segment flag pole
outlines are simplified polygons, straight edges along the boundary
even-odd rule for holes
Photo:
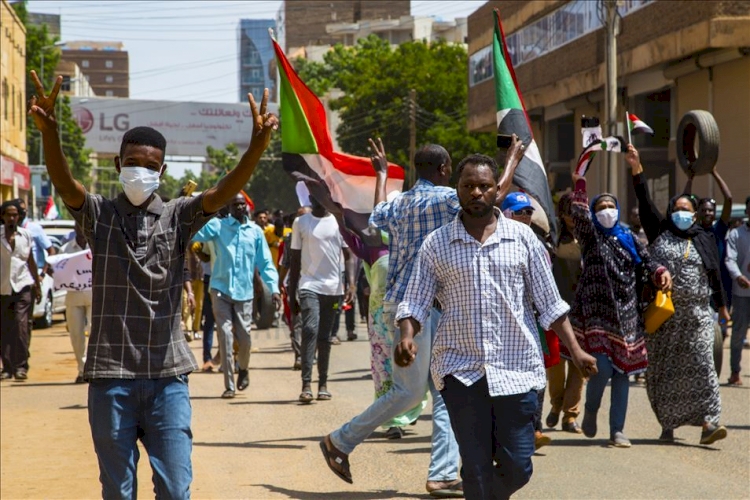
[[[627,129],[628,133],[628,144],[632,144],[631,130],[630,126],[629,113],[630,112],[626,111],[626,116],[625,125]]]

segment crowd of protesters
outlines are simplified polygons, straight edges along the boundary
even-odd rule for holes
[[[533,452],[551,441],[544,431],[542,406],[548,394],[550,407],[544,425],[595,438],[599,413],[606,386],[610,384],[609,445],[618,449],[632,446],[625,432],[630,375],[645,375],[648,398],[662,430],[660,441],[670,443],[678,426],[701,426],[699,442],[707,446],[729,435],[721,422],[721,395],[712,353],[716,324],[732,325],[729,386],[743,385],[739,375],[743,344],[750,320],[750,221],[729,231],[730,191],[716,171],[712,172],[724,194],[724,210],[716,222],[716,201],[691,195],[691,182],[660,211],[650,197],[637,150],[630,144],[626,153],[638,205],[630,214],[631,228],[623,224],[620,200],[606,192],[589,197],[582,177],[558,201],[560,236],[554,243],[533,221],[535,207],[526,193],[510,192],[513,172],[524,155],[524,146],[514,137],[501,172],[493,157],[471,154],[456,166],[457,188],[448,187],[453,171],[449,151],[432,143],[414,155],[418,179],[409,191],[386,193],[388,165],[382,142],[369,142],[376,179],[370,223],[352,226],[322,180],[306,179],[310,199],[295,215],[258,209],[251,215],[247,196],[240,194],[278,123],[266,110],[267,93],[258,109],[251,97],[254,125],[252,142],[235,169],[206,191],[166,202],[155,193],[165,169],[166,139],[156,130],[140,126],[125,133],[116,165],[124,192],[113,200],[90,194],[72,175],[60,146],[54,110],[60,79],[49,96],[32,72],[38,95],[32,101],[31,114],[43,136],[49,176],[76,222],[75,234],[62,252],[92,252],[93,290],[68,294],[68,326],[78,369],[77,383],[89,382],[89,419],[105,497],[133,496],[135,479],[134,449],[139,438],[153,460],[156,496],[188,498],[192,474],[188,373],[222,371],[225,399],[248,387],[254,305],[260,289],[269,292],[279,328],[288,328],[294,355],[292,367],[301,373],[300,404],[333,400],[328,374],[340,316],[344,313],[348,340],[356,340],[353,304],[359,288],[360,310],[367,323],[375,401],[361,413],[322,438],[320,446],[327,467],[345,482],[354,482],[349,456],[376,428],[383,427],[387,438],[398,439],[432,399],[431,454],[425,489],[435,497],[508,498],[531,480]],[[17,201],[3,203],[0,231],[2,266],[2,378],[28,378],[29,316],[34,298],[38,300],[44,248],[22,224],[25,207]],[[643,312],[656,291],[669,292],[675,312],[648,334]],[[203,366],[197,365],[188,342],[203,340]],[[314,364],[317,368],[317,395],[312,391]],[[213,354],[214,331],[218,334],[218,354]]]

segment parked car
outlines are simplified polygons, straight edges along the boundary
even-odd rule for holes
[[[33,313],[33,318],[37,327],[42,328],[46,328],[52,325],[53,318],[53,314],[61,313],[65,314],[65,302],[66,290],[54,291],[54,280],[50,275],[45,275],[42,281],[42,301],[39,303],[34,302]],[[70,220],[52,220],[48,221],[35,221],[42,226],[45,233],[50,239],[54,247],[59,251],[62,246],[67,240],[68,235],[73,231],[74,225],[74,221]]]

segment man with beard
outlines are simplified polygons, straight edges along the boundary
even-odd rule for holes
[[[429,352],[418,353],[416,337],[426,322],[435,298],[441,304],[443,313],[432,347],[431,374],[434,383],[444,399],[463,463],[462,474],[466,498],[508,498],[527,483],[531,477],[535,438],[533,419],[537,404],[537,392],[547,383],[533,305],[540,313],[538,322],[545,329],[553,328],[570,350],[574,362],[583,373],[596,373],[596,361],[579,347],[567,317],[569,306],[561,299],[550,268],[544,247],[528,226],[509,221],[493,206],[497,196],[498,170],[494,160],[488,156],[476,154],[463,159],[457,167],[459,177],[457,189],[461,210],[454,221],[430,234],[421,246],[416,267],[396,315],[402,338],[393,355],[399,366],[409,366],[418,356],[430,356]]]
[[[14,201],[5,201],[0,209],[2,224],[0,228],[0,300],[2,340],[2,379],[8,379],[14,376],[16,380],[27,380],[29,349],[29,318],[32,306],[32,290],[35,295],[38,303],[41,297],[39,278],[32,250],[33,239],[30,233],[18,226],[20,218],[18,204]]]

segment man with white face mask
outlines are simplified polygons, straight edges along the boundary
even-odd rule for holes
[[[73,177],[61,148],[54,110],[63,77],[59,77],[48,96],[34,71],[30,73],[38,94],[32,98],[29,112],[42,134],[48,173],[57,191],[82,229],[92,253],[92,322],[84,375],[89,382],[88,411],[93,440],[99,463],[103,498],[132,498],[136,497],[137,439],[141,440],[150,457],[156,498],[189,498],[192,478],[191,454],[192,440],[188,374],[199,368],[180,329],[180,306],[185,253],[194,234],[241,189],[251,176],[278,123],[276,117],[266,112],[268,93],[266,89],[259,111],[252,96],[248,94],[253,120],[252,140],[237,166],[212,187],[196,197],[181,197],[166,203],[155,192],[167,167],[164,163],[166,140],[160,133],[150,127],[138,127],[124,133],[120,153],[114,160],[124,193],[111,200],[87,193],[83,185]]]

